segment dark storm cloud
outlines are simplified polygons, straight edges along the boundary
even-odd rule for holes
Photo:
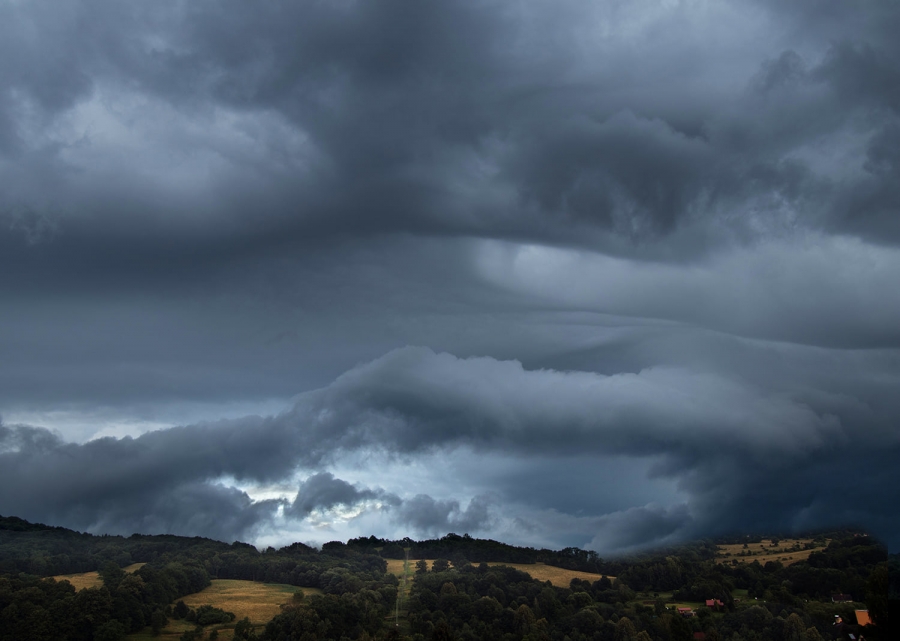
[[[670,509],[655,505],[630,508],[629,509],[602,517],[598,521],[598,533],[587,547],[594,549],[624,551],[679,541],[691,532],[692,518],[686,505],[677,505]]]
[[[160,221],[182,242],[208,244],[239,234],[257,238],[260,250],[276,239],[397,231],[509,235],[545,240],[602,243],[606,232],[629,239],[665,238],[680,228],[724,227],[753,235],[760,233],[747,219],[766,218],[766,233],[801,220],[812,228],[835,225],[871,237],[898,239],[892,224],[898,205],[884,176],[831,175],[808,157],[824,138],[841,151],[848,133],[874,138],[896,120],[898,48],[880,36],[881,25],[866,31],[854,27],[836,38],[832,23],[808,32],[804,56],[788,48],[751,50],[729,73],[710,63],[717,53],[701,20],[683,6],[653,16],[634,7],[439,2],[415,8],[400,2],[355,5],[274,3],[259,7],[197,3],[187,10],[163,3],[127,10],[119,3],[94,2],[71,5],[62,17],[41,2],[6,6],[6,129],[18,130],[17,164],[5,166],[5,175],[29,178],[7,196],[11,203],[90,211],[64,217],[72,242],[98,245],[109,264],[123,261],[108,247],[115,237],[152,233]],[[124,95],[157,102],[172,113],[170,126],[187,134],[153,141],[154,115],[132,124],[146,150],[133,168],[80,165],[79,145],[41,138],[41,126],[86,101],[123,101],[112,114],[137,108]],[[654,30],[683,26],[701,38],[696,52],[669,41],[654,43]],[[164,176],[173,155],[198,187],[157,190],[175,179]],[[206,220],[210,215],[220,229],[202,240],[182,237],[193,226],[178,219]],[[731,29],[753,5],[737,3],[722,10],[723,29]],[[600,35],[616,19],[647,22],[643,29]],[[119,141],[85,129],[82,137],[103,139],[103,152],[114,158]],[[671,80],[670,60],[681,64],[684,83]],[[822,195],[846,204],[829,215]],[[779,7],[765,18],[775,23],[784,18]],[[896,24],[896,13],[884,9],[882,19]],[[167,233],[153,242],[167,246],[173,241]],[[42,191],[27,187],[40,175]]]
[[[274,501],[252,502],[245,493],[234,488],[205,482],[223,468],[211,459],[226,452],[203,451],[201,427],[190,428],[198,438],[187,441],[180,440],[187,434],[170,431],[148,435],[138,440],[101,439],[82,445],[68,444],[47,430],[25,426],[0,426],[0,454],[4,487],[2,501],[4,513],[28,515],[32,519],[50,522],[62,522],[79,529],[125,534],[137,532],[175,532],[229,539],[245,536],[272,515],[279,503]],[[242,466],[238,464],[234,469],[239,474]],[[226,454],[238,455],[235,449]]]
[[[379,506],[396,524],[424,533],[498,528],[510,509],[557,511],[551,522],[602,549],[621,549],[729,529],[859,522],[888,537],[900,528],[885,506],[894,501],[900,305],[895,281],[900,265],[900,13],[894,3],[742,2],[702,3],[562,2],[132,3],[89,0],[74,3],[8,2],[0,6],[0,408],[17,423],[64,425],[67,411],[83,426],[63,435],[28,427],[0,427],[0,511],[100,531],[155,530],[243,538],[279,520]],[[384,482],[336,478],[326,469],[351,453],[381,453],[398,462],[467,449],[511,464],[508,473],[473,473],[468,494],[421,486],[401,497]],[[258,502],[234,486],[293,483],[305,477],[294,497]],[[628,466],[634,489],[616,488],[610,470],[591,476],[591,458]],[[130,419],[142,430],[180,424],[133,438],[80,440],[128,432]],[[591,497],[591,481],[615,493],[610,500]],[[215,423],[201,418],[265,414]],[[655,499],[662,480],[678,489]],[[537,488],[536,471],[557,480]]]
[[[229,426],[219,425],[211,434],[204,425],[143,435],[137,439],[100,439],[81,445],[67,444],[45,428],[0,425],[0,457],[4,490],[0,499],[4,513],[22,514],[39,521],[63,522],[71,527],[100,532],[127,534],[138,532],[199,535],[228,540],[251,537],[262,527],[270,525],[278,508],[283,506],[285,514],[302,519],[315,509],[327,510],[339,506],[351,507],[376,497],[388,505],[399,505],[401,500],[380,490],[358,489],[326,472],[314,474],[302,483],[292,504],[282,500],[253,501],[246,493],[216,480],[221,475],[262,481],[287,477],[297,461],[290,455],[286,465],[277,461],[276,450],[294,444],[271,433],[265,442],[250,443],[244,438],[253,434],[249,419]],[[222,448],[217,453],[207,448],[216,440]],[[243,450],[243,463],[236,459]]]
[[[134,486],[127,475],[108,470],[90,479],[75,480],[67,470],[57,477],[52,469],[43,469],[34,460],[35,452],[27,447],[14,454],[7,452],[1,455],[9,469],[3,471],[4,482],[8,488],[3,498],[5,512],[27,514],[34,520],[64,522],[72,528],[127,535],[136,532],[177,532],[189,535],[204,535],[230,541],[248,535],[270,516],[277,506],[271,502],[252,502],[245,493],[231,487],[187,481],[175,481],[159,485]],[[42,451],[43,462],[56,463],[59,443],[54,443]],[[97,476],[120,487],[106,487],[101,491],[96,491]],[[1,436],[9,436],[9,428],[0,428]],[[45,478],[35,479],[29,470],[42,474]],[[23,486],[25,479],[33,483],[28,487]],[[96,464],[107,465],[108,461],[104,460]],[[24,428],[17,428],[20,437]]]
[[[22,514],[34,520],[66,523],[71,527],[100,532],[128,534],[135,532],[175,533],[231,540],[254,535],[260,528],[270,526],[280,506],[288,518],[305,519],[315,510],[330,510],[336,507],[352,508],[368,501],[378,501],[382,509],[397,508],[396,520],[423,534],[445,533],[448,528],[476,532],[488,523],[488,498],[476,496],[463,511],[457,501],[440,501],[422,493],[405,502],[384,490],[356,487],[326,471],[313,474],[301,483],[293,501],[273,500],[252,501],[246,493],[215,480],[224,475],[239,479],[261,481],[285,478],[304,457],[294,454],[303,437],[303,426],[285,422],[292,435],[279,428],[270,431],[253,424],[253,418],[226,425],[186,427],[146,434],[136,439],[100,439],[82,445],[68,444],[44,428],[0,425],[0,460],[3,464],[1,503],[4,513]],[[276,460],[279,449],[287,454],[288,460],[280,463]]]
[[[442,535],[449,532],[462,532],[466,533],[484,531],[490,526],[490,513],[491,499],[485,495],[472,498],[465,510],[461,509],[459,502],[454,500],[436,500],[426,494],[419,494],[404,501],[396,517],[401,523],[409,526],[422,535],[431,536]]]
[[[382,491],[376,491],[366,488],[358,489],[349,483],[341,479],[335,478],[333,474],[326,472],[321,472],[311,476],[302,483],[293,502],[285,512],[291,515],[305,517],[316,508],[329,509],[339,505],[344,506],[354,506],[364,501],[372,499],[381,499],[390,504],[398,504],[400,499],[391,495],[387,495]]]

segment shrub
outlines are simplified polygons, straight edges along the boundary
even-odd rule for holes
[[[210,605],[201,605],[196,611],[196,621],[198,625],[203,626],[221,623],[228,623],[234,621],[236,617],[234,613],[228,612]]]

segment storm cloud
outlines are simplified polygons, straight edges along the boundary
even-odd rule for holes
[[[888,1],[824,7],[812,2],[564,2],[194,3],[84,0],[64,6],[44,1],[0,5],[0,413],[0,512],[98,532],[174,532],[275,543],[462,531],[536,545],[587,545],[608,553],[729,531],[862,525],[896,546],[900,525],[888,506],[897,502],[900,318],[900,11]]]
[[[606,549],[627,548],[678,535],[724,532],[753,523],[755,527],[820,527],[836,514],[831,504],[846,505],[844,518],[861,521],[888,537],[896,520],[878,508],[899,479],[887,461],[900,450],[889,413],[880,417],[844,395],[798,390],[792,395],[743,382],[670,368],[653,368],[633,374],[600,375],[595,373],[524,369],[520,363],[482,357],[463,359],[422,348],[405,348],[347,372],[326,388],[302,394],[291,409],[278,415],[160,430],[132,439],[101,438],[81,445],[65,443],[43,429],[4,426],[3,503],[26,515],[53,521],[79,519],[84,527],[97,528],[107,517],[126,522],[136,500],[183,494],[189,507],[200,483],[211,493],[209,509],[241,514],[275,509],[275,501],[248,502],[245,495],[221,486],[224,477],[247,483],[273,482],[303,470],[338,464],[342,458],[367,451],[409,458],[428,452],[470,450],[480,455],[517,456],[525,469],[536,459],[553,455],[560,465],[586,454],[655,460],[649,473],[675,481],[687,500],[669,508],[656,505],[640,506],[602,516],[593,543]],[[475,495],[463,511],[458,501],[417,494],[405,500],[379,489],[358,488],[328,472],[318,472],[303,481],[284,514],[301,519],[312,511],[375,501],[396,520],[421,532],[485,530],[495,500]],[[886,460],[879,496],[858,497],[860,481],[828,476],[828,469],[859,469],[876,458]],[[528,503],[532,489],[512,483],[502,499]],[[219,507],[226,494],[233,502]]]

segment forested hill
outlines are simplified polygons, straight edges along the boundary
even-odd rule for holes
[[[388,541],[370,537],[326,544],[319,550],[300,543],[261,551],[250,545],[168,535],[97,536],[28,522],[12,517],[0,517],[0,641],[45,640],[87,641],[120,640],[170,616],[175,600],[204,589],[215,579],[240,579],[315,588],[322,593],[284,610],[262,630],[239,638],[266,641],[387,639],[480,641],[484,639],[562,641],[690,641],[702,633],[707,640],[842,639],[864,632],[869,641],[891,638],[883,625],[870,629],[855,625],[855,609],[867,608],[875,621],[887,621],[888,595],[896,596],[897,556],[888,560],[883,545],[859,532],[832,532],[804,559],[786,565],[775,559],[761,563],[744,555],[725,563],[713,543],[705,541],[606,562],[593,553],[571,548],[558,551],[524,548],[452,534],[432,541]],[[542,562],[606,574],[594,581],[574,577],[567,588],[534,579],[517,568],[488,566],[497,561],[509,563]],[[408,593],[388,568],[386,557],[406,556],[406,547],[412,558],[443,558],[452,562],[417,568]],[[103,585],[78,591],[68,582],[39,578],[98,569]],[[687,603],[697,614],[687,619],[674,608]],[[136,563],[146,564],[127,576],[121,568]],[[403,610],[402,633],[395,625],[397,611]]]
[[[25,573],[40,576],[49,576],[94,571],[110,560],[121,567],[136,562],[148,562],[163,558],[169,558],[189,552],[192,557],[205,558],[242,547],[257,552],[254,547],[243,543],[230,544],[198,537],[191,538],[171,535],[147,535],[135,534],[129,537],[103,535],[99,536],[58,527],[30,523],[20,518],[0,516],[0,573]]]
[[[31,523],[25,520],[14,516],[6,517],[0,515],[0,530],[20,532],[46,531],[67,532],[77,534],[77,533],[62,527]]]
[[[646,582],[642,575],[664,558],[677,557],[681,566],[690,567],[716,559],[717,543],[730,542],[727,538],[716,542],[703,540],[615,559],[603,559],[596,552],[573,547],[556,550],[516,546],[492,540],[451,533],[441,538],[418,541],[408,538],[397,540],[383,539],[372,536],[325,543],[320,551],[298,542],[277,550],[273,548],[260,552],[252,545],[240,542],[228,543],[200,537],[134,534],[128,537],[82,533],[64,528],[29,522],[17,517],[0,515],[0,573],[24,572],[42,577],[96,570],[109,560],[123,566],[136,562],[148,562],[183,554],[203,560],[238,551],[250,556],[289,556],[319,554],[336,557],[370,555],[388,559],[448,559],[456,565],[464,563],[541,563],[567,569],[613,576],[630,576],[634,582]],[[841,540],[852,539],[856,533],[848,530],[832,532],[827,537]],[[743,537],[739,540],[757,541],[758,537]]]
[[[277,550],[258,551],[253,545],[167,535],[98,536],[34,524],[12,517],[0,517],[0,641],[91,641],[123,639],[126,633],[139,631],[159,620],[165,621],[175,600],[209,587],[213,578],[246,580],[316,588],[330,595],[354,595],[363,591],[379,602],[374,623],[379,625],[396,599],[398,579],[386,573],[386,561],[379,556],[345,551],[320,551],[299,543]],[[76,591],[70,582],[40,579],[46,577],[99,570],[103,586]],[[145,564],[128,576],[121,568],[136,563]]]
[[[346,548],[368,553],[379,554],[384,558],[404,559],[408,549],[409,559],[464,559],[469,563],[494,562],[519,563],[527,564],[542,563],[568,569],[611,575],[612,566],[604,562],[596,552],[573,547],[555,550],[515,546],[488,539],[481,539],[451,533],[441,538],[418,541],[407,538],[400,540],[379,539],[373,536],[351,539],[346,544]],[[326,543],[324,549],[337,549],[345,545],[338,542]]]
[[[190,550],[193,557],[206,558],[241,548],[257,552],[250,544],[236,542],[231,544],[204,538],[167,535],[98,536],[58,527],[30,523],[20,518],[0,516],[0,573],[24,572],[40,576],[48,576],[95,570],[108,560],[122,566],[135,562],[149,562],[166,555],[176,555]],[[442,538],[420,541],[405,539],[393,541],[374,537],[352,539],[346,543],[334,541],[323,545],[322,553],[337,556],[355,553],[393,559],[405,558],[407,548],[411,559],[444,559],[469,562],[544,563],[567,569],[614,575],[625,567],[619,561],[604,561],[595,552],[572,547],[556,551],[515,546],[488,539],[480,539],[451,533]],[[690,554],[699,558],[713,558],[716,546],[701,543],[690,546]],[[309,554],[317,551],[301,543],[295,543],[280,550],[269,550],[264,553]],[[683,548],[678,551],[686,554],[689,549]]]

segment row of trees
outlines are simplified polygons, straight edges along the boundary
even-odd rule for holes
[[[558,551],[515,546],[488,539],[476,539],[467,534],[461,535],[451,533],[439,539],[416,541],[411,539],[391,540],[377,538],[373,536],[351,539],[347,543],[333,542],[326,544],[324,548],[334,550],[345,548],[369,554],[377,554],[388,559],[403,559],[407,557],[413,560],[443,558],[454,560],[465,560],[472,563],[491,562],[524,563],[544,563],[567,569],[599,573],[609,572],[604,562],[596,552],[573,547],[566,548]]]

